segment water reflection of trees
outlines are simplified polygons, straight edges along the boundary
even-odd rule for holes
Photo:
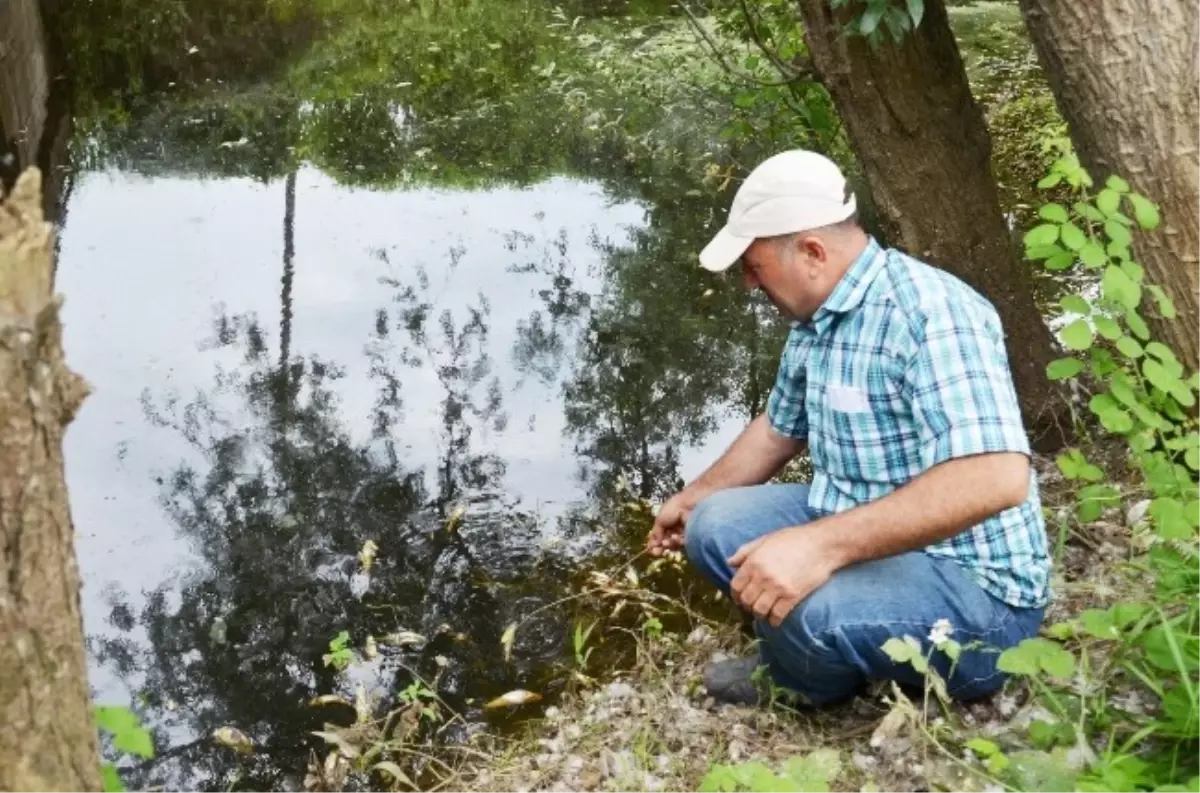
[[[454,705],[529,683],[557,659],[566,627],[552,614],[523,630],[512,664],[495,663],[502,626],[545,602],[564,585],[567,563],[542,551],[535,519],[513,508],[499,490],[503,461],[480,451],[471,425],[503,423],[502,399],[485,350],[489,324],[486,302],[470,308],[461,322],[431,299],[428,277],[414,285],[395,283],[392,307],[380,312],[367,350],[377,394],[368,438],[356,438],[342,413],[336,387],[345,374],[339,363],[288,353],[285,337],[275,353],[267,330],[252,316],[218,317],[210,346],[241,354],[237,365],[218,370],[213,387],[189,400],[145,395],[147,420],[184,438],[193,453],[162,478],[160,500],[169,521],[198,557],[196,567],[150,592],[140,610],[116,597],[108,621],[120,634],[92,640],[95,658],[128,681],[146,718],[170,750],[137,773],[135,783],[198,788],[295,788],[323,717],[305,703],[346,685],[322,660],[330,639],[345,628],[359,647],[367,636],[412,629],[430,639],[424,646],[385,649],[374,679],[383,707],[418,673],[429,678],[440,675],[439,692]],[[436,493],[426,490],[424,471],[404,464],[403,370],[415,366],[431,367],[442,390]],[[259,752],[246,759],[216,747],[206,736],[225,724],[235,726],[254,740]],[[369,539],[381,548],[365,592],[356,554]],[[454,532],[446,529],[445,513],[454,505],[467,510]],[[290,270],[285,268],[282,316],[290,322]]]

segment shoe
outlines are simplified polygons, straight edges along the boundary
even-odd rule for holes
[[[758,654],[744,658],[725,660],[711,665],[705,670],[704,683],[707,693],[717,701],[729,704],[749,706],[757,706],[767,701],[767,696],[763,690],[764,686],[755,681],[755,673],[762,664]]]

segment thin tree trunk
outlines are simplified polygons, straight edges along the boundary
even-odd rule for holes
[[[58,301],[50,295],[53,243],[50,225],[43,220],[40,172],[33,168],[22,174],[8,200],[0,200],[0,620],[0,790],[94,790],[100,788],[96,731],[90,707],[73,531],[64,476],[62,441],[65,429],[87,392],[83,380],[66,368],[63,358]]]
[[[1199,10],[1195,0],[1163,3],[1150,0],[1019,0],[1023,16],[1081,162],[1098,184],[1115,173],[1160,206],[1163,224],[1153,232],[1135,235],[1134,254],[1146,271],[1148,281],[1161,285],[1173,299],[1180,316],[1176,321],[1153,321],[1153,333],[1194,369],[1200,355],[1200,128],[1200,73],[1197,60]]]
[[[1052,358],[1052,338],[1033,299],[1029,276],[1014,251],[990,166],[991,143],[984,118],[973,98],[942,0],[926,0],[924,20],[897,45],[889,39],[875,51],[861,36],[845,36],[843,28],[853,3],[835,13],[827,0],[798,0],[813,65],[833,99],[862,168],[888,242],[959,277],[981,292],[996,306],[1008,338],[1008,353],[1026,424],[1036,448],[1049,451],[1060,444],[1067,430],[1058,422],[1065,405],[1045,375],[1045,367]]]

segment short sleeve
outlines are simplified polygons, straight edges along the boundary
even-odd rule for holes
[[[1002,328],[996,314],[965,305],[948,305],[926,316],[922,328],[916,332],[905,375],[905,387],[917,425],[923,466],[930,467],[956,457],[995,452],[1030,453],[1029,440],[1025,431],[1006,353]]]
[[[800,440],[808,440],[808,420],[805,407],[805,400],[807,381],[803,344],[794,333],[789,337],[781,358],[776,380],[767,401],[767,415],[770,426],[780,435]]]

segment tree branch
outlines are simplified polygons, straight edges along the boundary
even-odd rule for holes
[[[727,74],[734,78],[759,87],[779,87],[788,85],[811,75],[811,73],[803,72],[778,81],[764,81],[747,74],[738,71],[726,62],[725,58],[718,45],[703,27],[700,21],[685,3],[681,0],[675,4],[684,12],[693,28],[699,35],[712,51],[716,61]]]

